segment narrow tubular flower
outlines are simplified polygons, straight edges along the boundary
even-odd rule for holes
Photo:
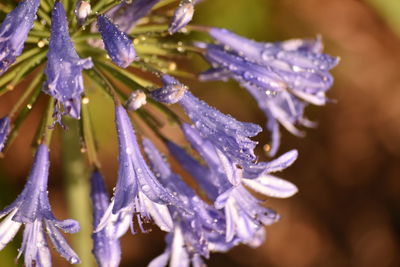
[[[34,22],[36,18],[36,13],[40,3],[40,0],[25,0],[21,1],[15,9],[7,15],[0,27],[0,76],[16,61],[17,56],[21,55],[24,47],[24,43],[26,40],[29,32],[33,26]]]
[[[47,77],[47,82],[43,89],[48,94],[55,98],[59,104],[63,106],[63,111],[59,110],[60,107],[57,104],[55,111],[55,116],[60,120],[62,115],[68,115],[76,119],[80,119],[81,101],[81,95],[83,92],[83,85],[82,70],[91,68],[93,65],[90,58],[85,59],[81,59],[76,52],[68,32],[68,24],[65,11],[61,2],[57,1],[54,6],[52,13],[51,34],[49,45],[49,50],[47,56],[48,61],[46,66],[45,73]]]
[[[165,74],[163,77],[163,87],[150,93],[154,99],[160,102],[169,104],[178,102],[182,106],[186,113],[204,138],[210,140],[213,144],[226,153],[231,160],[240,165],[246,165],[256,160],[254,149],[258,142],[250,140],[262,130],[260,126],[252,123],[247,123],[238,121],[231,116],[224,114],[196,97],[182,84],[174,78]]]
[[[215,203],[215,207],[224,210],[226,219],[226,241],[230,243],[236,236],[244,243],[254,246],[260,245],[263,240],[263,230],[262,225],[270,225],[279,219],[279,215],[270,209],[263,207],[258,200],[247,191],[244,185],[246,185],[265,196],[283,198],[289,197],[296,193],[297,189],[293,184],[271,175],[269,173],[279,171],[292,164],[297,157],[297,151],[291,151],[274,161],[267,163],[259,163],[257,172],[257,176],[247,177],[246,172],[240,169],[227,158],[223,152],[207,140],[201,138],[200,133],[194,128],[184,123],[182,127],[186,137],[193,147],[202,157],[206,162],[210,170],[209,175],[194,176],[197,181],[201,184],[208,183],[208,187],[212,186],[218,189],[218,196],[212,199]],[[185,167],[184,161],[180,163]],[[208,188],[202,188],[207,192]]]
[[[92,237],[94,246],[93,251],[98,264],[101,267],[118,267],[121,259],[121,251],[119,237],[120,239],[120,232],[125,233],[130,224],[116,215],[109,226],[108,224],[103,230],[93,233]],[[96,227],[99,223],[109,204],[109,197],[104,182],[103,178],[99,172],[95,171],[92,175],[91,180],[91,196],[93,208],[93,226]]]
[[[97,16],[97,21],[100,33],[101,33],[104,44],[109,56],[115,64],[123,68],[127,67],[135,60],[136,54],[135,50],[133,46],[132,41],[124,32],[118,29],[118,27],[111,22],[110,19],[103,15]]]
[[[174,221],[174,228],[167,239],[173,242],[167,242],[167,249],[162,255],[154,259],[150,265],[157,263],[165,266],[170,257],[170,266],[189,266],[191,261],[195,267],[197,263],[203,262],[201,257],[209,258],[209,252],[214,250],[212,249],[218,246],[212,244],[224,241],[224,236],[225,222],[223,213],[217,210],[200,199],[192,189],[175,174],[171,170],[169,165],[151,142],[150,140],[144,138],[143,143],[144,149],[148,157],[152,167],[160,181],[164,186],[172,191],[193,213],[188,213],[170,206],[170,210]],[[227,244],[231,247],[233,244]],[[160,264],[161,260],[164,264]]]
[[[113,214],[124,214],[132,217],[134,213],[137,218],[140,231],[145,232],[143,222],[148,222],[152,220],[159,226],[161,230],[167,231],[171,231],[173,224],[167,205],[175,205],[182,206],[179,200],[161,185],[145,161],[141,153],[133,128],[126,110],[121,106],[116,106],[115,114],[117,131],[119,143],[119,164],[118,179],[114,195],[114,199],[109,206],[96,231],[100,230],[108,224]]]
[[[194,96],[191,92],[187,91],[179,103],[183,108],[201,134],[202,137],[207,139],[220,149],[222,151],[227,154],[230,159],[236,163],[244,165],[257,159],[253,150],[258,143],[248,138],[255,136],[261,131],[261,127],[255,124],[242,122],[238,121],[229,115],[225,115],[216,109],[211,107],[207,104]]]
[[[69,246],[66,241],[57,228],[62,230],[67,233],[74,233],[79,231],[79,225],[76,221],[69,219],[61,221],[56,219],[52,213],[47,194],[47,187],[49,164],[49,157],[48,148],[43,144],[39,146],[35,156],[32,169],[24,189],[13,203],[0,212],[0,218],[7,216],[0,225],[0,249],[4,248],[5,245],[12,240],[22,224],[25,225],[23,240],[19,255],[24,254],[24,262],[26,266],[51,266],[50,252],[44,233],[48,234],[54,246],[60,255],[68,260],[72,265],[81,262],[76,254]]]
[[[5,143],[7,139],[8,135],[10,131],[10,121],[9,117],[4,117],[0,119],[0,152],[3,150]]]
[[[211,69],[200,75],[201,80],[225,80],[229,78],[233,78],[249,91],[257,101],[259,106],[264,112],[268,119],[267,127],[271,133],[271,145],[270,156],[275,155],[279,147],[280,140],[279,123],[292,133],[301,137],[305,134],[297,129],[296,125],[311,127],[316,125],[303,117],[304,109],[308,104],[323,105],[328,101],[324,93],[332,86],[333,80],[329,70],[336,66],[339,59],[322,53],[323,46],[320,38],[313,40],[306,40],[296,39],[274,43],[266,43],[256,42],[237,35],[225,29],[210,28],[209,33],[220,45],[202,44],[198,45],[206,49],[205,57],[213,65]]]
[[[169,26],[168,30],[170,34],[173,34],[177,32],[184,27],[192,20],[194,13],[194,5],[193,0],[182,0],[179,5],[179,7],[175,10],[173,18]]]

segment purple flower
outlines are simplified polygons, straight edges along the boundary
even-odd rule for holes
[[[7,139],[8,135],[10,131],[10,121],[9,117],[4,117],[0,119],[0,152],[3,150],[5,143]]]
[[[255,136],[261,131],[261,127],[255,124],[242,122],[238,121],[229,115],[224,114],[200,100],[187,91],[179,103],[183,108],[198,130],[201,134],[202,138],[205,138],[211,142],[222,151],[234,162],[238,164],[245,165],[256,160],[254,149],[257,143],[249,138]]]
[[[100,231],[93,233],[92,237],[94,246],[93,252],[99,266],[104,267],[118,267],[121,259],[121,251],[119,237],[125,233],[129,226],[129,222],[120,216],[115,216],[106,227]],[[92,174],[91,181],[91,197],[93,205],[93,226],[96,227],[100,222],[109,205],[109,197],[101,174],[97,170]]]
[[[192,20],[194,13],[194,1],[192,0],[182,0],[179,5],[179,7],[175,10],[173,18],[169,26],[168,30],[170,34],[173,34],[177,32],[184,27]]]
[[[34,266],[33,263],[37,266],[50,266],[51,261],[50,257],[50,253],[45,235],[47,233],[54,246],[60,255],[68,260],[72,265],[81,262],[76,254],[69,246],[66,241],[57,228],[62,230],[67,233],[74,233],[79,231],[79,224],[74,220],[69,219],[61,221],[56,219],[52,213],[48,198],[47,187],[49,164],[49,157],[48,148],[43,144],[38,147],[35,157],[32,169],[24,189],[13,203],[0,212],[0,218],[7,216],[0,225],[0,249],[3,249],[6,244],[12,240],[22,224],[26,225],[25,226],[22,245],[19,255],[24,254],[24,259],[25,265],[29,267]]]
[[[279,171],[292,164],[297,157],[297,151],[291,151],[276,160],[266,163],[264,162],[257,164],[257,171],[251,174],[257,173],[259,175],[254,178],[245,176],[247,172],[239,168],[227,158],[225,154],[207,140],[201,138],[200,133],[194,128],[185,124],[182,127],[186,137],[196,151],[200,154],[207,164],[210,170],[210,174],[199,177],[194,176],[197,181],[203,181],[199,184],[205,184],[203,180],[207,179],[210,185],[218,189],[218,197],[212,199],[215,203],[215,208],[224,210],[226,219],[226,241],[228,242],[237,237],[243,242],[252,246],[258,246],[263,240],[263,230],[262,225],[270,225],[279,219],[279,215],[273,211],[260,205],[260,201],[250,194],[243,185],[248,186],[259,193],[271,197],[284,198],[289,197],[296,193],[297,189],[293,184],[274,176],[270,175],[271,172]],[[203,188],[206,192],[209,188]]]
[[[316,124],[304,117],[304,112],[305,108],[308,104],[286,91],[280,93],[272,97],[267,96],[261,91],[251,86],[245,86],[257,101],[258,105],[268,119],[267,128],[271,133],[271,147],[269,153],[271,156],[275,155],[279,148],[280,142],[280,135],[279,124],[293,134],[300,137],[304,137],[304,132],[298,129],[297,125],[308,127],[315,127]]]
[[[189,117],[201,134],[203,138],[207,139],[220,149],[226,153],[231,160],[240,165],[246,165],[256,160],[254,153],[254,149],[257,143],[249,138],[255,136],[261,131],[261,127],[255,124],[242,122],[238,121],[231,116],[222,113],[216,109],[211,107],[206,103],[197,98],[181,83],[169,75],[162,75],[163,87],[151,92],[152,97],[156,100],[160,102],[169,104],[178,102],[182,106]]]
[[[174,228],[172,232],[168,234],[167,241],[167,249],[163,254],[153,260],[150,266],[154,265],[165,266],[169,257],[173,266],[173,262],[182,264],[179,266],[189,266],[190,262],[195,266],[202,266],[195,264],[202,262],[202,257],[209,258],[209,251],[220,251],[216,248],[221,246],[215,244],[222,240],[225,244],[224,235],[225,223],[224,214],[207,204],[197,196],[195,192],[175,174],[171,170],[169,165],[155,147],[148,139],[144,139],[143,144],[144,148],[153,169],[163,185],[174,193],[193,213],[188,213],[179,209],[172,207],[170,209],[174,223]],[[234,245],[231,243],[224,245],[230,248]]]
[[[270,43],[255,42],[235,34],[225,29],[215,28],[210,28],[209,33],[217,42],[225,47],[250,61],[261,65],[270,66],[279,70],[284,70],[288,71],[301,72],[313,70],[316,71],[326,71],[331,69],[338,64],[339,59],[322,53],[323,47],[322,43],[320,39],[312,40],[293,39],[282,42]],[[328,77],[327,73],[324,74]]]
[[[112,23],[109,18],[103,15],[99,15],[97,19],[98,26],[104,43],[109,56],[115,64],[123,68],[128,67],[134,60],[136,56],[136,53],[131,40],[125,33],[117,28],[117,26]]]
[[[185,94],[187,90],[187,86],[184,85],[170,75],[162,75],[162,79],[163,87],[155,90],[151,92],[151,94],[152,98],[159,102],[167,104],[174,104],[180,101]]]
[[[55,111],[55,116],[60,120],[62,115],[68,115],[76,119],[80,119],[81,99],[81,95],[83,91],[83,85],[82,70],[91,68],[93,65],[90,58],[85,59],[81,59],[76,52],[68,32],[68,25],[65,11],[61,2],[57,1],[54,6],[52,13],[51,36],[49,44],[49,50],[47,56],[48,60],[45,71],[47,78],[47,82],[43,89],[47,93],[57,100],[57,105]],[[62,112],[60,110],[59,103],[63,108]]]
[[[111,203],[96,230],[99,231],[107,225],[112,217],[111,214],[123,214],[126,216],[136,216],[140,230],[144,232],[143,221],[147,222],[152,219],[159,226],[161,230],[167,231],[171,231],[173,224],[167,205],[176,205],[181,206],[178,199],[174,196],[160,184],[142,156],[128,115],[125,109],[121,106],[116,106],[116,122],[119,144],[119,166],[118,179],[114,195],[114,199]]]
[[[118,6],[109,13],[107,14],[114,18],[114,23],[119,25],[120,30],[124,31],[129,33],[133,28],[136,25],[137,21],[147,15],[151,10],[160,0],[136,0],[131,3],[123,3]]]
[[[274,43],[261,43],[246,39],[224,29],[212,28],[208,32],[220,45],[198,44],[206,50],[205,57],[213,65],[211,69],[200,75],[201,80],[225,80],[233,78],[249,91],[257,101],[259,106],[264,112],[268,118],[267,128],[271,131],[272,143],[270,155],[275,155],[279,146],[280,135],[278,122],[291,132],[299,136],[304,135],[294,125],[310,127],[315,125],[303,117],[304,109],[308,104],[323,105],[328,101],[324,93],[332,86],[333,79],[328,71],[338,63],[339,59],[322,53],[323,46],[321,40],[303,40],[297,39]]]
[[[16,61],[16,57],[22,53],[24,47],[24,43],[27,38],[29,32],[33,26],[34,21],[36,18],[36,12],[40,4],[40,0],[26,0],[19,3],[17,7],[7,15],[0,27],[0,76]]]

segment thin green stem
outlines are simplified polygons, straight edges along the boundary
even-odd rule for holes
[[[44,21],[46,24],[47,25],[51,25],[51,20],[50,16],[42,9],[40,7],[37,11],[37,13],[40,19]]]
[[[100,168],[100,162],[98,158],[97,151],[96,141],[93,129],[93,127],[90,115],[88,103],[85,103],[85,100],[89,101],[89,99],[85,97],[82,99],[84,99],[82,107],[82,114],[81,127],[83,139],[84,141],[85,149],[87,152],[88,159],[90,164],[93,165],[96,169]]]
[[[11,131],[8,138],[4,149],[4,153],[6,153],[16,138],[18,134],[18,132],[22,124],[37,102],[37,100],[40,94],[41,90],[41,85],[39,84],[34,91],[29,101],[25,107],[19,112],[17,117],[13,123],[11,127]]]
[[[161,1],[157,3],[154,7],[154,9],[157,9],[165,6],[170,4],[174,2],[178,2],[178,0],[163,0],[165,1]]]
[[[25,90],[23,94],[19,98],[17,102],[13,107],[10,112],[9,115],[10,118],[14,117],[14,116],[18,111],[23,104],[24,104],[27,99],[38,86],[41,81],[43,80],[43,76],[44,76],[43,72],[39,72],[41,73],[37,75],[36,76],[33,80]]]
[[[91,267],[96,265],[91,251],[92,245],[91,235],[93,230],[92,227],[92,211],[89,197],[90,193],[89,172],[88,167],[85,163],[85,158],[81,151],[79,135],[79,123],[78,121],[68,117],[64,117],[63,123],[69,129],[64,131],[63,130],[62,141],[63,173],[65,182],[65,187],[66,192],[68,207],[71,217],[80,222],[80,231],[72,237],[74,248],[82,261],[81,267]]]
[[[49,13],[51,11],[51,7],[48,2],[49,1],[43,0],[41,0],[41,1],[40,5],[43,10],[47,13]]]

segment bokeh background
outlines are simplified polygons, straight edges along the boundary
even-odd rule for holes
[[[329,92],[329,97],[338,101],[323,107],[310,107],[305,114],[319,123],[318,128],[307,130],[307,137],[300,139],[292,136],[284,131],[281,152],[296,148],[301,154],[295,164],[280,175],[299,186],[299,194],[287,200],[267,200],[266,204],[279,212],[282,216],[281,222],[267,228],[268,234],[267,240],[260,248],[252,249],[242,246],[234,249],[227,254],[214,254],[208,262],[209,266],[274,266],[278,267],[337,266],[362,266],[379,267],[400,266],[400,0],[206,0],[198,5],[194,23],[224,27],[250,38],[267,41],[276,41],[291,38],[311,38],[321,33],[327,53],[341,57],[341,62],[333,71],[336,83]],[[0,203],[2,207],[11,202],[21,190],[30,167],[32,155],[28,149],[41,114],[40,105],[38,111],[31,114],[21,131],[23,133],[0,163]],[[188,80],[188,84],[196,94],[221,110],[243,120],[265,125],[265,119],[250,96],[234,82],[198,83]],[[100,142],[103,167],[110,188],[115,184],[117,166],[115,134],[110,126],[113,116],[111,104],[105,100],[93,104],[93,112]],[[123,239],[123,266],[144,266],[164,249],[163,233],[155,230],[151,234],[125,235]],[[68,217],[66,195],[63,191],[62,156],[57,139],[52,145],[52,162],[50,184],[50,200],[58,218]],[[21,236],[0,252],[0,266],[13,266]],[[20,93],[13,92],[1,99],[0,111],[5,114]],[[262,133],[256,138],[262,144],[268,143],[268,133]],[[59,256],[54,256],[55,266],[68,266]],[[188,67],[201,69],[206,65],[195,57],[196,64]],[[261,148],[259,154],[264,155]]]

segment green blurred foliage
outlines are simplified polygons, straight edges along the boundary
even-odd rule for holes
[[[268,35],[272,34],[272,9],[271,2],[268,0],[233,1],[219,0],[213,0],[211,1],[204,1],[198,5],[193,23],[203,25],[226,28],[239,34],[254,38],[265,38],[266,34]]]
[[[400,35],[400,1],[398,0],[366,0],[382,17],[397,34]]]

